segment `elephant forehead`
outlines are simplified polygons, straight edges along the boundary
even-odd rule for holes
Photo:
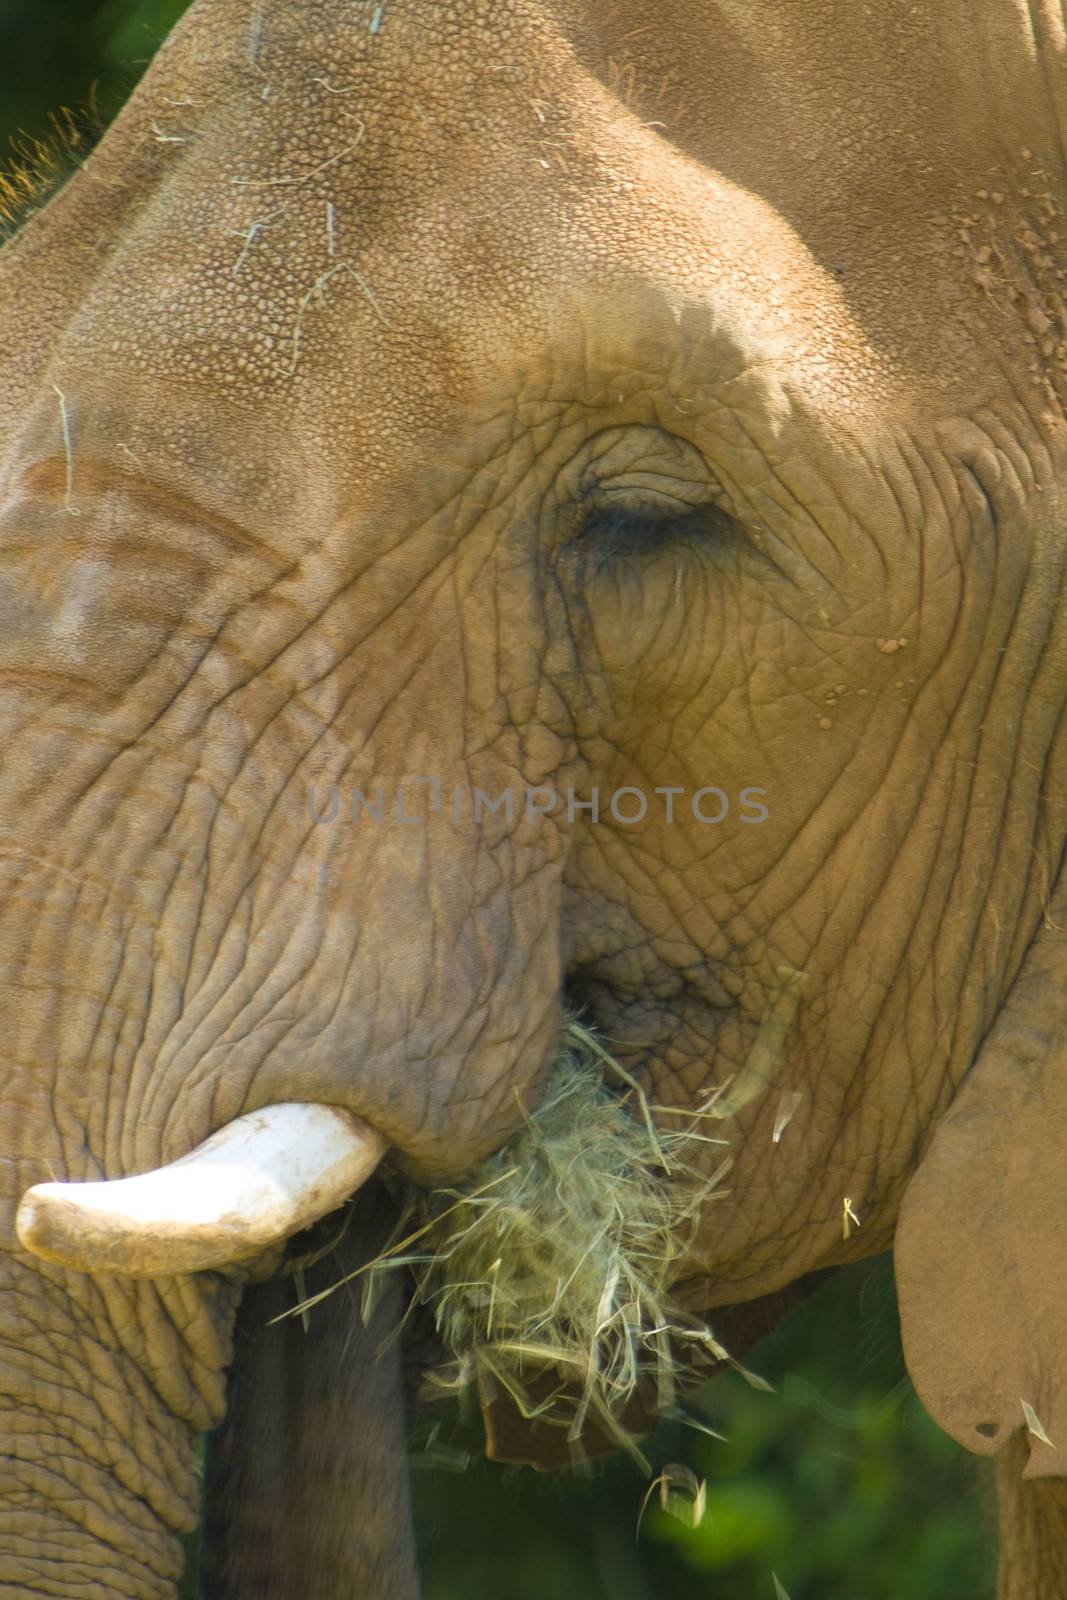
[[[380,478],[409,475],[429,439],[477,434],[488,415],[507,433],[517,395],[547,395],[557,407],[626,405],[694,375],[772,442],[798,406],[852,421],[969,410],[1027,377],[1037,400],[1059,406],[1061,309],[1055,256],[1061,185],[1045,168],[1041,52],[1054,59],[1056,38],[1026,34],[1025,6],[1011,5],[972,42],[960,6],[917,6],[888,21],[855,7],[843,19],[823,0],[796,7],[805,25],[758,6],[758,26],[730,3],[697,9],[672,0],[654,13],[645,0],[349,4],[347,0],[204,0],[193,6],[85,172],[14,247],[0,301],[52,329],[50,350],[28,342],[5,389],[11,410],[49,357],[75,425],[125,402],[138,421],[118,435],[126,449],[170,456],[169,473],[192,470],[198,453],[219,478],[250,468],[274,497],[297,452],[313,477],[373,501]],[[978,110],[986,81],[1010,97],[991,112]]]
[[[148,381],[165,427],[189,430],[189,395],[299,422],[303,437],[321,438],[360,478],[453,417],[457,402],[480,394],[488,375],[512,381],[524,356],[550,343],[564,305],[618,346],[613,361],[622,372],[635,360],[646,388],[658,388],[680,340],[663,349],[652,372],[630,350],[614,303],[622,286],[642,285],[666,307],[696,309],[706,332],[722,340],[724,374],[745,366],[829,399],[859,387],[885,397],[891,363],[853,315],[830,266],[811,251],[800,226],[759,190],[715,167],[715,151],[687,151],[661,118],[642,115],[564,9],[542,5],[422,7],[391,0],[374,32],[369,9],[336,4],[249,7],[218,2],[194,7],[86,173],[83,195],[63,203],[86,214],[59,246],[94,257],[84,292],[59,335],[58,365],[101,391]],[[579,359],[583,341],[571,324],[556,340],[556,359]],[[689,82],[687,104],[702,92]]]

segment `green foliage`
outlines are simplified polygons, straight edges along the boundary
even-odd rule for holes
[[[100,39],[104,60],[113,67],[142,67],[187,7],[188,0],[116,0],[108,0],[94,14],[93,23],[95,34]]]
[[[189,0],[108,0],[95,6],[82,0],[0,0],[0,161],[12,142],[43,137],[49,132],[49,115],[66,105],[90,121],[108,120],[131,90],[161,40],[184,11]]]

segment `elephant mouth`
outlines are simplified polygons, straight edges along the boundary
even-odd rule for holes
[[[476,1388],[485,1420],[489,1453],[507,1459],[519,1423],[535,1425],[540,1458],[551,1457],[587,1454],[591,1437],[628,1451],[646,1467],[633,1438],[650,1426],[649,1416],[671,1406],[679,1383],[732,1357],[702,1322],[671,1303],[697,1225],[733,1164],[728,1140],[711,1134],[722,1089],[669,1128],[658,1127],[643,1092],[578,1018],[569,1019],[543,1095],[509,1142],[448,1188],[411,1192],[399,1241],[363,1269],[372,1275],[400,1267],[411,1273],[417,1301],[431,1312],[442,1358],[424,1377],[424,1398]]]
[[[179,1159],[140,1175],[107,1181],[42,1183],[27,1190],[17,1211],[16,1226],[20,1242],[30,1253],[77,1271],[151,1277],[239,1266],[279,1245],[339,1207],[367,1182],[389,1150],[385,1138],[362,1117],[339,1106],[308,1102],[271,1104],[236,1118]],[[772,1083],[786,1031],[806,980],[804,974],[782,967],[780,993],[766,1015],[748,1060],[737,1077],[722,1084],[705,1107],[695,1112],[688,1138],[712,1144],[725,1142],[694,1131],[703,1116],[728,1120]],[[642,1122],[651,1135],[652,1119],[637,1085],[573,1017],[554,1072],[584,1055],[595,1097],[605,1070],[636,1093],[635,1106],[621,1112],[615,1132],[625,1146],[627,1131]],[[494,1170],[470,1175],[470,1193],[481,1209],[481,1182],[497,1183],[504,1166],[515,1160],[514,1141],[490,1160]],[[670,1173],[671,1162],[662,1158],[668,1140],[652,1134],[652,1149],[634,1153],[634,1164]],[[432,1194],[414,1203],[427,1233],[438,1232]],[[452,1230],[438,1256],[454,1255],[458,1237]],[[455,1189],[444,1190],[449,1217],[456,1213]],[[537,1109],[524,1117],[528,1131],[535,1127]],[[552,1143],[536,1135],[533,1154]],[[559,1173],[551,1176],[552,1191],[562,1193]]]
[[[671,1310],[670,1298],[696,1217],[716,1195],[732,1160],[704,1119],[718,1114],[711,1103],[697,1110],[684,1130],[656,1128],[642,1092],[585,1027],[570,1019],[541,1103],[524,1111],[522,1126],[509,1142],[447,1190],[404,1186],[401,1237],[365,1268],[371,1277],[403,1268],[435,1324],[439,1357],[427,1379],[431,1391],[477,1387],[494,1452],[507,1453],[514,1417],[538,1421],[564,1451],[592,1434],[631,1448],[638,1415],[663,1409],[694,1356],[703,1364],[731,1358],[700,1322]],[[238,1117],[179,1160],[141,1175],[107,1182],[42,1183],[24,1195],[17,1217],[18,1238],[31,1253],[76,1270],[147,1278],[237,1266],[262,1255],[341,1206],[369,1180],[388,1150],[385,1139],[360,1117],[334,1106],[285,1102]]]

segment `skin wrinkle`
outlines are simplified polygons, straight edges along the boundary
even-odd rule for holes
[[[734,1198],[711,1209],[695,1253],[710,1301],[762,1290],[885,1238],[917,1140],[970,1062],[1044,900],[1036,815],[1054,840],[1063,821],[1052,746],[1062,743],[1037,640],[1063,576],[1053,547],[1033,571],[1027,545],[1044,540],[1035,474],[1052,489],[1064,448],[1048,393],[1029,382],[1026,308],[1005,309],[955,249],[954,217],[1001,148],[998,121],[1039,148],[1011,58],[1005,104],[966,122],[966,62],[924,65],[960,15],[800,21],[770,6],[716,5],[699,30],[673,0],[654,19],[644,80],[623,105],[604,59],[647,12],[639,3],[392,5],[373,46],[334,2],[266,12],[252,70],[245,7],[215,0],[179,35],[88,172],[130,183],[104,203],[88,174],[22,235],[0,273],[0,301],[16,296],[27,349],[2,426],[9,477],[44,472],[39,501],[0,506],[34,616],[54,598],[20,532],[31,521],[70,563],[54,395],[34,410],[53,373],[71,402],[73,502],[84,524],[106,519],[90,467],[126,445],[166,492],[139,541],[137,503],[108,509],[109,605],[127,632],[103,717],[76,696],[60,727],[49,706],[18,724],[20,816],[46,792],[48,858],[136,886],[132,915],[46,873],[19,900],[41,908],[37,933],[5,932],[4,970],[53,979],[18,1042],[51,1080],[25,1092],[73,1175],[176,1155],[236,1110],[306,1093],[368,1111],[420,1173],[465,1165],[511,1131],[515,1094],[535,1100],[554,1037],[561,945],[592,1012],[660,1102],[690,1104],[745,1059],[783,962],[813,972],[786,1066],[807,1099],[769,1166],[770,1103],[753,1105],[731,1131],[739,1161]],[[776,799],[762,830],[487,824],[472,831],[435,816],[407,844],[392,826],[309,823],[303,788],[386,781],[414,769],[495,791],[536,777],[574,787],[767,779]],[[594,554],[581,570],[550,557],[572,507],[550,487],[601,431],[619,436],[623,479],[647,492],[652,427],[683,436],[723,487],[739,536],[685,566],[675,606],[675,549],[628,564]],[[207,550],[191,640],[166,549],[191,537],[183,505],[261,542],[270,569]],[[188,1329],[210,1388],[212,1318],[189,1285],[164,1287],[156,1313]],[[167,1343],[108,1288],[87,1322],[104,1336]],[[58,302],[43,310],[38,240],[72,240]],[[1047,272],[1018,245],[1020,292],[1047,299]],[[841,1193],[857,1195],[861,1234],[840,1241]],[[1036,209],[1009,191],[1005,239]],[[52,1073],[46,1047],[60,1018],[65,1072]],[[181,1416],[204,1402],[166,1389],[165,1409]],[[180,117],[159,107],[162,90],[197,102]],[[1000,47],[1019,8],[1009,5],[987,36]],[[987,526],[968,469],[992,500],[998,525]],[[874,641],[903,635],[907,650],[885,658]],[[81,962],[95,981],[79,994],[67,977]],[[1037,622],[1013,612],[1029,584]],[[80,239],[116,244],[91,263]],[[773,562],[747,544],[759,523]]]
[[[173,1287],[169,1295],[153,1284],[120,1284],[110,1292],[110,1301],[91,1284],[88,1289],[68,1278],[56,1279],[71,1297],[73,1311],[77,1313],[79,1328],[87,1343],[109,1305],[113,1305],[114,1333],[121,1348],[144,1376],[147,1384],[163,1388],[174,1401],[174,1411],[196,1417],[201,1428],[208,1425],[219,1403],[218,1373],[212,1367],[226,1352],[225,1341],[212,1335],[205,1304],[224,1300],[233,1290],[201,1287],[200,1295],[190,1300],[182,1282]],[[189,1333],[179,1330],[171,1306],[176,1295],[186,1308],[183,1320]],[[137,1397],[147,1412],[149,1391],[146,1386]],[[173,1335],[168,1329],[168,1320],[174,1323]]]
[[[877,990],[878,998],[873,1013],[868,1012],[865,1021],[869,1037],[876,1037],[880,1027],[885,1026],[894,1031],[898,1025],[894,1005],[901,1009],[906,1020],[911,997],[907,991],[895,1001],[888,986],[882,986],[872,983],[870,987],[872,994]],[[878,902],[876,898],[860,932],[865,932],[868,924],[872,924],[876,934],[878,928]],[[846,1100],[855,1100],[855,1088],[853,1084],[846,1094]]]
[[[784,499],[772,499],[773,503],[779,511],[791,517],[801,518],[821,535],[834,561],[840,563],[840,551],[836,548],[832,539],[810,504],[803,504],[799,497],[788,487],[782,469],[767,467],[769,480],[782,490]],[[834,588],[827,575],[816,562],[814,552],[808,552],[808,558],[812,569],[829,591]]]
[[[84,1462],[97,1455],[101,1465],[117,1466],[122,1477],[128,1482],[126,1470],[140,1458],[146,1465],[158,1460],[161,1466],[171,1464],[170,1479],[158,1478],[151,1496],[157,1509],[183,1480],[187,1471],[186,1461],[169,1463],[163,1437],[156,1440],[155,1449],[139,1438],[139,1416],[152,1414],[141,1410],[147,1399],[130,1386],[130,1372],[112,1390],[119,1402],[118,1412],[125,1424],[134,1423],[133,1437],[138,1446],[137,1456],[129,1455],[118,1445],[124,1434],[101,1427],[102,1414],[91,1405],[90,1393],[106,1398],[108,1390],[98,1387],[103,1374],[97,1365],[91,1384],[72,1375],[83,1369],[77,1340],[72,1343],[70,1355],[59,1355],[63,1345],[53,1347],[56,1373],[64,1380],[65,1395],[53,1410],[58,1425],[68,1431],[74,1449],[69,1457],[75,1480],[80,1480],[82,1494],[91,1494],[96,1483],[95,1502],[102,1518],[115,1500],[103,1477],[92,1479],[85,1475]],[[41,1366],[45,1337],[56,1338],[56,1323],[44,1316],[22,1362],[28,1362],[30,1372]],[[23,1305],[40,1310],[37,1290],[21,1299],[7,1291],[8,1316]],[[5,1389],[10,1401],[17,1404],[21,1391],[7,1359]],[[155,1514],[145,1502],[141,1537],[155,1537]],[[51,1470],[61,1467],[65,1455],[53,1445],[47,1453]],[[86,1322],[87,1352],[98,1333],[98,1324]],[[21,1435],[10,1435],[9,1452],[21,1452]],[[33,1392],[40,1394],[40,1376],[31,1378]],[[107,1441],[114,1441],[114,1454],[109,1453]],[[128,1484],[137,1493],[137,1478]],[[76,1512],[78,1501],[72,1501],[69,1508]],[[37,1437],[32,1433],[27,1437],[31,1445]]]
[[[267,814],[267,819],[264,819],[264,826],[266,826],[266,821],[269,821],[269,814]]]

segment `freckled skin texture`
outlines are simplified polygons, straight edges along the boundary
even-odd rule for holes
[[[677,1300],[709,1313],[890,1244],[907,1182],[1038,942],[1055,940],[1067,815],[1064,431],[1064,16],[1053,0],[858,5],[762,0],[387,0],[377,31],[351,0],[198,0],[91,161],[0,255],[0,1004],[5,1021],[0,1139],[0,1390],[11,1413],[0,1487],[0,1594],[170,1597],[196,1507],[193,1439],[221,1417],[237,1287],[214,1275],[130,1285],[42,1266],[16,1247],[13,1208],[32,1182],[122,1176],[174,1159],[238,1114],[285,1099],[338,1103],[369,1119],[417,1182],[451,1180],[509,1136],[549,1071],[564,996],[581,1004],[659,1108],[692,1108],[747,1063],[790,972],[805,974],[800,1002],[770,1056],[770,1085],[721,1128],[734,1156],[726,1193],[704,1213]],[[524,814],[529,785],[649,795],[644,821]],[[353,792],[401,784],[421,822],[345,820]],[[697,820],[687,797],[713,784],[731,800],[722,823]],[[766,821],[742,821],[744,788],[762,789]],[[516,802],[473,819],[474,790]],[[796,1108],[779,1143],[771,1137],[786,1094]],[[314,820],[336,785],[340,816]]]

